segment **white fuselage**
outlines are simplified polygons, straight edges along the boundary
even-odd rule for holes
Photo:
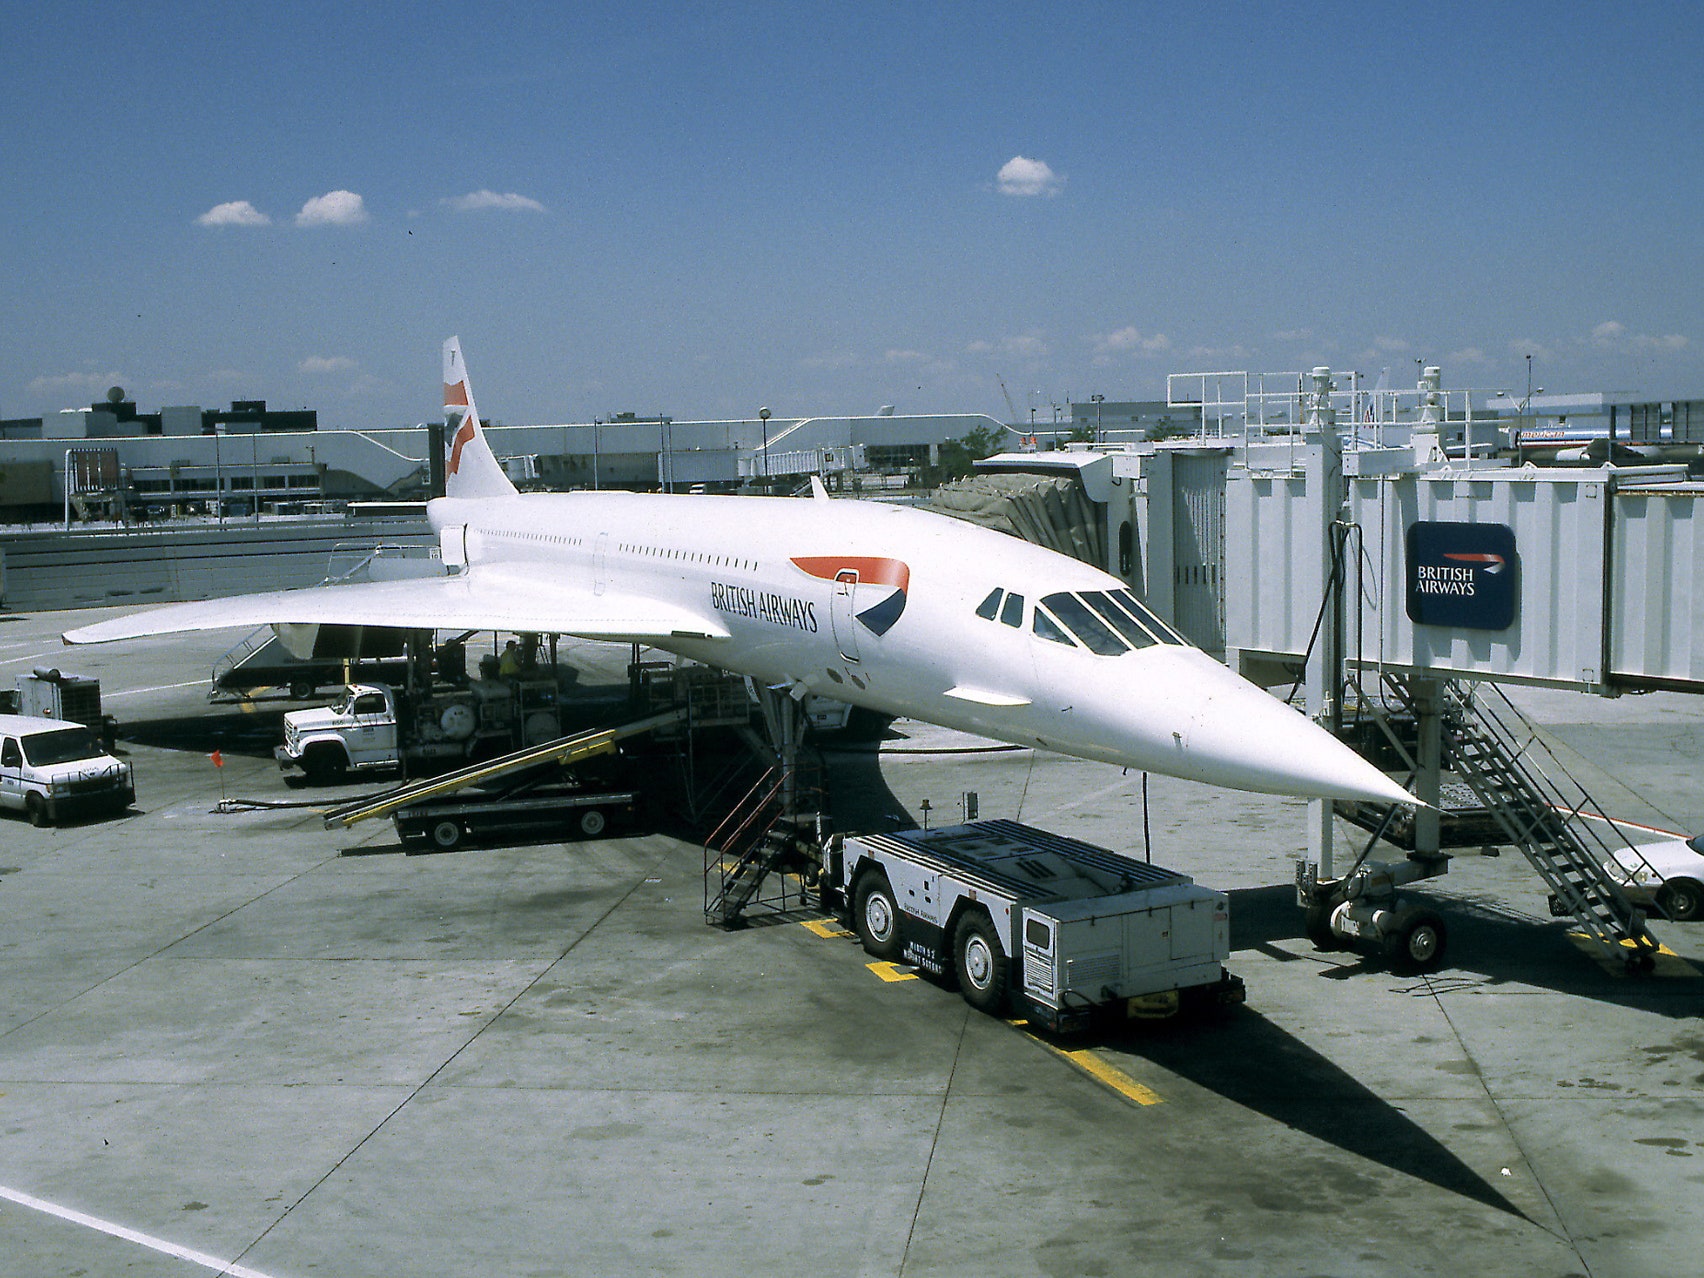
[[[434,528],[454,530],[471,571],[493,563],[561,585],[670,602],[725,625],[729,638],[653,641],[663,649],[764,681],[1003,740],[1221,785],[1276,793],[1371,796],[1385,778],[1305,719],[1148,618],[1162,642],[1105,643],[1106,625],[1091,652],[1094,618],[1070,626],[1078,639],[1062,635],[1055,612],[1081,613],[1085,595],[1101,609],[1125,584],[1094,567],[1003,534],[912,508],[862,501],[613,493],[576,493],[437,499],[428,508]],[[1057,600],[1038,621],[1037,602]]]

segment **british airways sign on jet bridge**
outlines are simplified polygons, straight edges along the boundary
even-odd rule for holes
[[[1513,529],[1501,524],[1421,521],[1409,526],[1406,536],[1407,584],[1407,616],[1417,624],[1480,630],[1504,630],[1514,622],[1518,600],[1519,564]]]

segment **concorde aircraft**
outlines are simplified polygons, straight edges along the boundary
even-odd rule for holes
[[[325,586],[174,605],[68,631],[65,642],[79,644],[233,626],[331,624],[552,633],[644,644],[777,685],[1026,746],[1237,789],[1298,796],[1414,804],[1415,798],[1318,726],[1182,639],[1117,578],[1077,560],[990,530],[920,510],[874,502],[831,499],[817,482],[810,498],[613,493],[518,494],[483,436],[457,338],[443,347],[447,439],[446,495],[427,504],[451,573],[442,577]]]

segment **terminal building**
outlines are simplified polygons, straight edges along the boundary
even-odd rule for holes
[[[433,428],[425,424],[397,429],[322,430],[312,410],[278,412],[261,401],[237,401],[224,411],[182,405],[144,414],[115,387],[105,402],[44,417],[0,421],[0,524],[96,518],[142,521],[189,515],[305,514],[355,500],[421,500],[430,487]],[[974,434],[995,448],[1016,432],[983,414],[899,415],[885,408],[872,415],[696,421],[624,413],[586,423],[486,427],[494,448],[518,486],[549,489],[614,488],[674,491],[792,490],[812,474],[845,491],[876,491],[932,484],[957,443]]]

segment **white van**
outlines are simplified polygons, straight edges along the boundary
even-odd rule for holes
[[[0,808],[23,811],[35,826],[53,825],[76,812],[92,810],[122,811],[135,801],[132,765],[108,755],[93,732],[83,724],[38,717],[0,714]]]

